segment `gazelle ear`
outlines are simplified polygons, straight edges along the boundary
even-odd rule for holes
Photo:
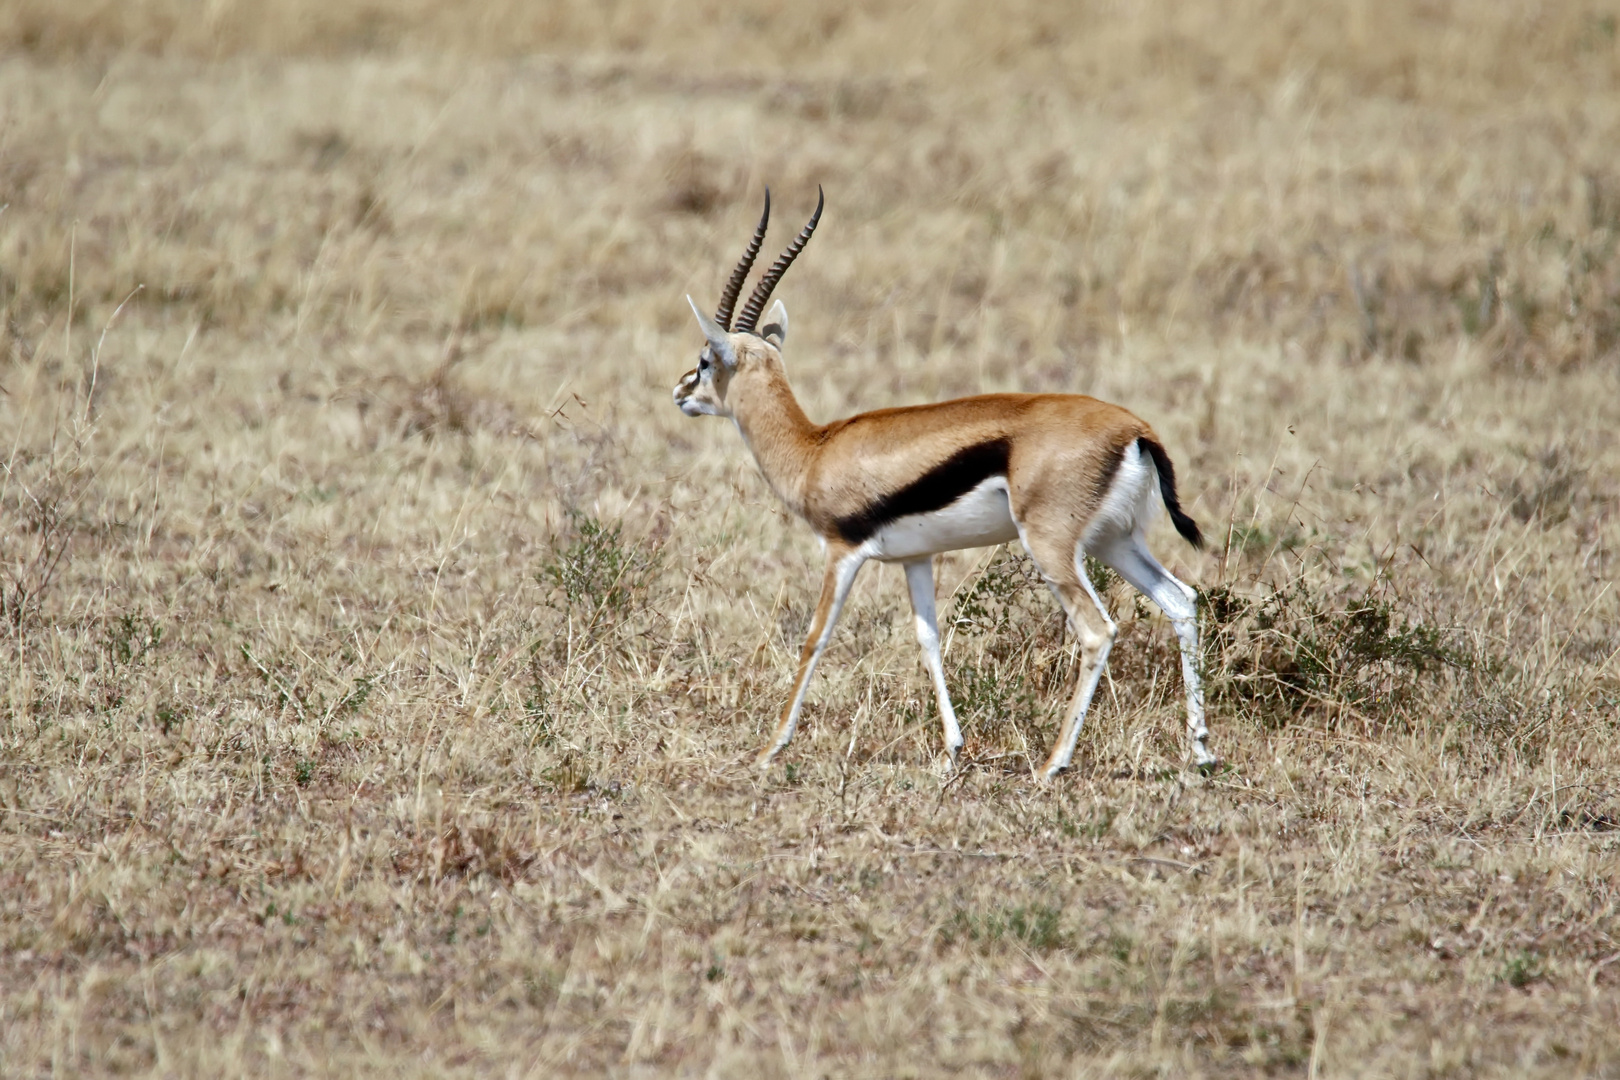
[[[788,325],[788,319],[785,307],[781,300],[777,299],[773,304],[759,333],[764,339],[780,348],[785,341]]]
[[[703,312],[688,294],[687,299],[704,333],[713,354],[726,368],[736,367],[736,356],[726,331],[717,323]]]

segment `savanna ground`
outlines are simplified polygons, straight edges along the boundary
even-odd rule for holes
[[[1620,9],[1602,4],[965,4],[379,3],[0,1],[0,671],[0,1073],[215,1075],[1620,1075],[1620,607],[1612,587],[1620,538]],[[1161,525],[1154,546],[1203,596],[1216,775],[1187,773],[1173,636],[1123,585],[1107,591],[1123,630],[1072,771],[1050,787],[1033,782],[1073,660],[1054,606],[1014,552],[959,553],[941,563],[948,671],[969,739],[962,769],[949,773],[897,571],[869,568],[815,684],[800,738],[763,778],[749,766],[783,700],[817,583],[815,541],[776,506],[729,425],[680,417],[668,393],[702,341],[681,294],[712,304],[771,183],[781,244],[826,185],[828,216],[779,292],[795,315],[788,365],[812,417],[987,390],[1085,391],[1129,405],[1162,433],[1213,548],[1197,554]]]

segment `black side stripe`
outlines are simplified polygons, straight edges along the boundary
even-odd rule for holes
[[[889,523],[901,517],[932,512],[945,508],[992,476],[1006,476],[1011,446],[1010,439],[1000,438],[965,447],[906,486],[891,494],[878,498],[857,513],[836,519],[834,523],[841,537],[850,544],[860,544]]]
[[[1138,439],[1139,446],[1152,458],[1159,480],[1161,495],[1174,527],[1194,548],[1202,548],[1203,540],[1200,528],[1195,521],[1182,510],[1178,500],[1174,468],[1163,446],[1150,438],[1142,437]]]

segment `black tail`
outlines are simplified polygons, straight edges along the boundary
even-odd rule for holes
[[[1177,531],[1196,548],[1203,548],[1203,537],[1198,524],[1181,509],[1176,491],[1174,467],[1162,445],[1150,438],[1142,437],[1138,439],[1138,446],[1151,457],[1159,479],[1160,489],[1164,504]]]

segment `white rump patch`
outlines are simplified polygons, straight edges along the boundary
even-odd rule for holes
[[[1139,442],[1133,440],[1124,451],[1118,468],[1104,495],[1101,505],[1087,527],[1081,542],[1082,548],[1088,552],[1107,545],[1111,540],[1143,533],[1153,520],[1162,500],[1158,490],[1158,476],[1151,460],[1141,450]]]

